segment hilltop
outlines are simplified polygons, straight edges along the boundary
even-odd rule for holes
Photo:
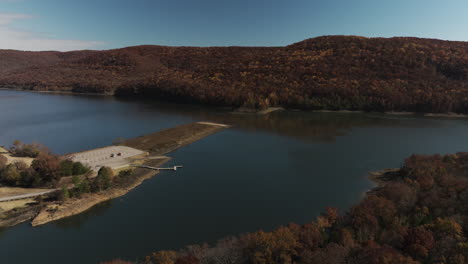
[[[0,86],[28,90],[107,94],[122,96],[136,95],[171,100],[222,106],[264,108],[271,106],[281,106],[290,108],[342,110],[440,112],[468,113],[468,42],[461,42],[414,38],[367,38],[355,36],[326,36],[310,39],[284,47],[186,47],[138,46],[104,51],[42,52],[25,52],[10,50],[0,50]]]

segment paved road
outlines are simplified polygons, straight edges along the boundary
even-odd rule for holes
[[[0,198],[0,202],[3,202],[17,200],[23,199],[32,198],[50,193],[56,191],[56,189],[51,189],[53,190],[49,190],[40,192],[24,194],[5,197]]]

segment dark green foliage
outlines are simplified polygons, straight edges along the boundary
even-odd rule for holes
[[[89,172],[90,170],[90,169],[82,164],[83,163],[78,162],[74,162],[73,165],[73,175],[81,175]]]
[[[75,175],[73,178],[73,181],[74,187],[68,190],[69,197],[72,198],[72,197],[81,198],[83,194],[90,193],[91,191],[91,186],[90,181],[86,177],[82,179]]]
[[[21,176],[20,172],[14,164],[10,164],[6,166],[6,168],[2,171],[1,175],[1,179],[5,184],[13,186],[19,185],[19,184],[21,180]]]
[[[74,162],[68,159],[67,159],[60,161],[60,172],[62,176],[69,176],[74,175],[73,172]]]
[[[60,200],[66,200],[70,198],[70,194],[68,189],[65,187],[63,187],[62,190],[62,194]]]
[[[111,185],[112,179],[114,177],[114,173],[112,169],[108,167],[103,167],[98,171],[98,175],[95,178],[91,187],[91,191],[96,192],[108,189]]]
[[[98,172],[98,176],[102,176],[109,179],[109,180],[113,178],[114,177],[114,173],[112,169],[109,167],[104,167],[100,168]]]
[[[79,176],[78,175],[74,175],[72,178],[72,182],[76,187],[80,182],[81,181]]]
[[[118,177],[120,178],[124,178],[130,176],[132,172],[131,170],[123,170],[119,172]]]
[[[80,162],[75,162],[71,160],[67,159],[60,161],[60,172],[61,176],[65,176],[82,175],[87,173],[91,170],[89,168],[85,166]]]
[[[91,188],[89,180],[86,178],[82,180],[77,186],[78,189],[80,193],[89,193],[91,190]]]
[[[8,186],[31,187],[53,187],[55,183],[59,181],[62,176],[82,175],[87,173],[91,170],[78,162],[74,162],[70,160],[60,160],[59,157],[46,150],[46,148],[38,144],[27,145],[15,140],[12,149],[16,155],[36,156],[31,154],[35,148],[39,151],[29,168],[24,162],[18,162],[6,166],[6,158],[0,155],[0,182]]]

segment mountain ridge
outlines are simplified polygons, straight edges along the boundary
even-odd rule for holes
[[[40,52],[31,52],[0,50],[0,86],[29,90],[83,93],[112,94],[120,96],[146,96],[177,101],[236,107],[241,106],[260,108],[275,106],[305,109],[393,111],[436,112],[449,112],[468,113],[468,42],[418,38],[413,37],[371,38],[356,36],[322,36],[305,40],[282,47],[177,47],[145,45],[100,51]]]

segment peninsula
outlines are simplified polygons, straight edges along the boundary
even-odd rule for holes
[[[124,195],[148,179],[159,173],[159,170],[148,169],[144,167],[159,167],[171,159],[164,155],[229,127],[228,125],[206,122],[197,122],[176,127],[128,140],[121,140],[112,146],[76,153],[69,154],[59,157],[52,154],[40,146],[35,144],[29,145],[15,142],[9,151],[3,148],[0,149],[0,177],[3,187],[0,187],[0,227],[6,227],[32,220],[32,225],[37,226],[66,217],[81,213],[99,203]]]

